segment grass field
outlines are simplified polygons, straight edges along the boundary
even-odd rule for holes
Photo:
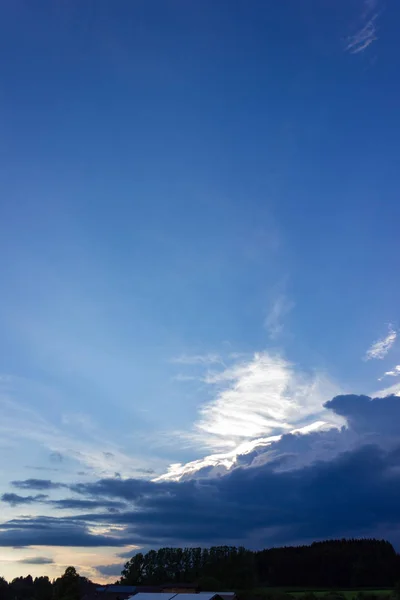
[[[306,594],[313,593],[318,599],[324,596],[333,590],[317,588],[319,589],[308,589],[292,587],[281,587],[279,588],[259,588],[251,591],[252,595],[268,596],[274,593],[285,593],[300,599]],[[340,590],[334,590],[341,593],[345,596],[346,600],[352,600],[361,592],[367,594],[372,594],[377,596],[381,596],[383,600],[391,594],[392,590],[390,589],[377,589],[366,588],[362,589]]]
[[[371,589],[360,590],[337,590],[343,593],[347,600],[351,600],[360,592],[362,592],[380,596],[383,598],[391,593],[391,590],[385,589],[377,589],[373,590]],[[306,594],[311,592],[317,597],[322,597],[330,591],[328,590],[300,590],[285,590],[286,592],[293,596],[300,598]]]

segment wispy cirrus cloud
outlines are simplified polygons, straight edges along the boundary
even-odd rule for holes
[[[185,365],[202,365],[223,364],[223,361],[220,355],[215,353],[208,353],[204,354],[196,354],[192,355],[188,354],[183,354],[179,356],[172,359],[170,362]]]
[[[365,355],[365,360],[378,359],[383,359],[387,354],[395,343],[397,336],[397,331],[389,323],[388,333],[385,337],[375,341],[367,351]]]
[[[378,39],[377,32],[377,19],[379,15],[377,11],[378,5],[378,0],[365,0],[361,20],[361,25],[359,25],[356,32],[347,38],[345,50],[352,54],[357,54],[364,51],[374,42]]]
[[[104,430],[98,427],[93,419],[82,414],[66,413],[62,415],[61,422],[51,422],[39,411],[35,410],[23,399],[36,393],[43,394],[50,394],[53,390],[45,388],[33,381],[10,376],[0,377],[0,408],[2,415],[0,426],[0,439],[18,445],[22,439],[37,444],[50,452],[50,459],[55,465],[64,462],[64,457],[82,464],[94,473],[111,475],[118,471],[126,475],[135,473],[139,474],[144,469],[149,469],[153,467],[154,461],[146,460],[141,457],[131,455],[123,449],[119,443],[112,442]],[[39,470],[59,469],[59,467],[40,467],[33,467]]]
[[[264,325],[268,332],[270,339],[274,340],[283,332],[284,326],[283,319],[294,307],[294,303],[288,299],[286,295],[280,294],[274,301],[271,306],[266,318],[265,317]]]
[[[323,403],[330,397],[339,392],[339,387],[334,384],[324,375],[307,375],[303,373],[283,357],[264,351],[256,354],[249,359],[236,362],[232,365],[219,371],[206,373],[204,381],[215,388],[216,394],[213,400],[202,407],[199,412],[199,418],[195,426],[197,430],[218,441],[224,440],[230,446],[248,440],[267,435],[275,435],[306,424],[307,419],[323,411]]]
[[[347,43],[346,50],[353,54],[357,54],[367,49],[373,42],[377,40],[376,20],[378,15],[374,14],[368,21],[357,33],[349,38]]]

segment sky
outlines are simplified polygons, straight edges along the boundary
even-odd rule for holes
[[[234,544],[257,548],[349,536],[387,537],[400,551],[400,409],[399,278],[399,218],[400,52],[398,33],[400,6],[395,0],[134,0],[6,0],[0,4],[0,358],[0,574],[9,579],[23,574],[58,576],[71,564],[94,581],[116,580],[126,559],[136,551],[164,546]]]

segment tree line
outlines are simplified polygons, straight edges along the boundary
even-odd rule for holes
[[[216,546],[209,548],[162,548],[144,553],[136,553],[125,565],[117,584],[128,585],[160,585],[178,583],[195,584],[201,591],[250,590],[265,589],[273,600],[278,600],[278,595],[267,589],[296,587],[306,590],[315,589],[358,590],[362,588],[396,588],[398,600],[400,600],[400,578],[400,557],[389,542],[375,539],[343,539],[313,543],[309,545],[275,548],[253,551],[241,547],[225,546]],[[52,581],[46,576],[34,578],[30,575],[16,578],[9,583],[0,576],[0,600],[80,600],[85,594],[93,591],[95,584],[86,578],[79,575],[74,567],[68,567],[62,576]],[[357,600],[373,600],[373,597],[361,596]],[[334,599],[331,594],[328,600],[345,600],[337,595]],[[239,599],[247,600],[248,595],[239,594]],[[311,595],[302,600],[314,600]]]
[[[4,577],[0,577],[0,600],[80,600],[87,590],[95,585],[86,578],[79,575],[74,567],[68,567],[62,576],[51,581],[48,576],[42,576],[34,578],[30,575],[23,577],[17,577],[8,583]]]
[[[340,589],[366,587],[393,587],[396,581],[400,580],[400,557],[388,541],[373,539],[341,539],[314,543],[302,546],[274,548],[257,551],[248,550],[242,547],[218,546],[207,548],[164,548],[136,554],[126,563],[121,576],[121,583],[135,585],[156,585],[168,582],[177,582],[197,583],[204,589],[212,584],[212,589],[216,591],[224,589],[247,589],[271,586],[300,586],[305,588]]]

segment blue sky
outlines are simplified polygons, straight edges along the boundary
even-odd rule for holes
[[[26,572],[56,574],[71,562],[92,578],[102,579],[97,565],[121,564],[120,553],[132,547],[199,542],[198,531],[185,540],[175,522],[176,536],[156,540],[149,531],[134,532],[97,510],[133,497],[117,488],[122,483],[187,494],[195,478],[222,476],[228,487],[254,471],[265,482],[277,476],[276,488],[291,485],[273,461],[290,455],[290,471],[313,468],[317,459],[333,470],[354,457],[355,465],[369,458],[365,435],[388,460],[398,440],[391,424],[399,399],[374,401],[374,409],[356,396],[324,406],[340,393],[379,396],[400,392],[400,350],[396,339],[399,322],[398,223],[399,51],[397,37],[400,8],[394,0],[214,1],[39,1],[34,4],[19,0],[0,7],[0,153],[0,247],[2,282],[0,325],[1,476],[0,574],[10,577]],[[393,509],[393,522],[348,524],[333,533],[324,522],[307,535],[299,526],[287,540],[245,520],[240,541],[254,547],[337,535],[393,532],[400,524],[400,515]],[[51,537],[21,542],[22,516],[46,520],[50,531],[71,531],[71,539],[59,547]],[[78,508],[56,502],[87,499],[102,502],[85,521]],[[40,556],[52,561],[47,566],[21,563]],[[119,539],[109,544],[92,536],[112,536],[118,530]],[[385,491],[394,502],[400,488]],[[208,537],[201,544],[221,541]]]

